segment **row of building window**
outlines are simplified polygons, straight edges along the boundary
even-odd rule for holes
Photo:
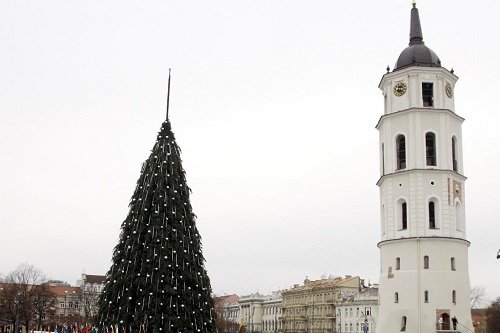
[[[428,229],[438,229],[437,211],[438,213],[438,201],[435,197],[428,200],[427,209]],[[408,211],[407,202],[403,199],[398,200],[398,220],[399,230],[406,230],[408,227]],[[461,204],[457,201],[455,204],[456,217],[456,228],[459,232],[461,230],[462,218]]]
[[[430,291],[426,290],[424,292],[424,303],[429,303],[429,292]],[[456,291],[454,290],[452,290],[451,299],[453,304],[456,304]],[[394,294],[394,301],[395,303],[399,303],[399,294],[400,293],[396,292]]]
[[[304,301],[309,302],[319,302],[332,301],[333,299],[333,293],[329,292],[331,293],[323,293],[311,295],[304,295],[298,296],[291,298],[289,298],[287,304],[302,304]]]
[[[68,306],[66,307],[71,308],[73,308],[78,309],[79,307],[79,303],[77,302],[76,301],[73,305],[73,302],[68,302]],[[65,308],[66,306],[65,302],[60,302],[60,308]]]
[[[333,306],[318,306],[316,307],[304,307],[293,309],[289,309],[285,310],[287,315],[290,316],[304,316],[313,314],[316,315],[328,315],[333,314]],[[346,315],[347,313],[347,308],[346,310]]]
[[[267,307],[265,306],[263,309],[264,315],[275,314],[279,313],[279,308],[275,306],[271,306]]]
[[[354,331],[353,323],[345,323],[344,326],[344,330],[342,330],[342,325],[340,322],[338,326],[338,331],[341,332],[351,333],[352,332],[364,332],[364,328],[366,325],[367,329],[367,332],[371,332],[373,324],[371,326],[370,323],[356,323],[356,327]]]
[[[429,256],[425,255],[423,259],[423,268],[425,269],[429,269],[430,265],[430,261]],[[456,269],[455,257],[451,257],[450,260],[451,270],[453,271],[457,270]],[[396,270],[400,270],[401,266],[401,261],[400,257],[397,257],[396,260],[395,268]]]
[[[437,166],[437,160],[436,136],[433,132],[427,132],[425,135],[425,142],[426,164],[428,166]],[[396,137],[396,169],[399,170],[406,169],[407,165],[406,150],[406,140],[405,135],[401,134]],[[456,152],[457,145],[456,141],[457,141],[456,137],[452,135],[451,142],[452,164],[453,171],[458,171],[457,150]],[[384,145],[382,142],[382,162],[383,174],[385,174],[384,149]]]
[[[263,321],[263,331],[275,331],[281,329],[281,322],[277,320],[265,320],[267,321]]]
[[[356,317],[360,317],[360,316],[364,317],[371,316],[371,307],[364,307],[364,311],[363,308],[362,308],[357,307],[356,310]],[[353,309],[355,309],[351,307],[349,308],[344,308],[344,317],[353,317],[354,315]],[[341,317],[342,317],[342,310],[340,309],[338,309],[338,316]]]

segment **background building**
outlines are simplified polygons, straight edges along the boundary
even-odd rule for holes
[[[53,281],[49,281],[49,291],[56,296],[55,309],[53,321],[53,325],[63,326],[67,326],[84,321],[84,313],[82,305],[82,289],[79,287],[75,287],[60,281]]]
[[[281,320],[280,320],[282,313],[282,295],[280,291],[276,291],[278,292],[273,292],[270,296],[266,296],[265,300],[263,302],[262,325],[262,332],[267,333],[275,333],[281,330]]]
[[[347,295],[340,302],[336,303],[336,332],[340,333],[349,332],[365,332],[363,327],[367,326],[367,332],[374,332],[376,328],[376,322],[378,314],[378,287],[363,287],[360,292],[352,295]]]
[[[97,313],[97,305],[99,297],[104,287],[105,279],[105,275],[91,275],[83,273],[82,275],[82,279],[77,282],[81,290],[83,313],[85,317],[89,318],[93,318]]]
[[[240,298],[237,294],[231,294],[233,295],[215,296],[213,298],[214,303],[214,307],[216,314],[216,327],[219,332],[236,332],[239,328],[239,324],[237,319],[234,320],[230,317],[232,313],[229,311],[229,307],[234,304],[237,304],[237,302]]]
[[[307,332],[312,333],[331,333],[335,332],[336,326],[336,304],[340,302],[346,297],[350,297],[358,294],[361,286],[361,281],[359,277],[347,276],[343,278],[339,277],[323,279],[312,281],[306,278],[303,285],[295,285],[282,293],[282,326],[285,333]]]

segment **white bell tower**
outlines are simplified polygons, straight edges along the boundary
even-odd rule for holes
[[[464,174],[462,152],[462,133],[461,126],[464,119],[455,113],[454,96],[454,87],[458,77],[443,67],[437,55],[424,44],[418,10],[414,3],[411,11],[410,42],[408,47],[402,51],[393,70],[383,76],[379,86],[384,96],[384,112],[377,125],[380,142],[380,178],[377,184],[380,189],[381,231],[382,236],[379,244],[381,261],[380,292],[380,306],[376,333],[390,333],[399,332],[424,333],[445,331],[466,332],[472,330],[468,265],[468,248],[470,243],[466,240]],[[454,331],[454,316],[458,322]]]

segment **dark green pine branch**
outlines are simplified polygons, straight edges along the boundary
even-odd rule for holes
[[[126,219],[122,224],[119,242],[114,249],[112,266],[106,276],[106,285],[99,301],[98,326],[105,330],[113,327],[116,333],[135,331],[158,332],[215,332],[213,305],[209,278],[205,269],[200,235],[195,224],[195,217],[189,199],[190,190],[186,183],[185,172],[182,167],[179,148],[176,143],[169,121],[165,121],[150,156],[143,164],[140,176],[129,206],[130,210]]]

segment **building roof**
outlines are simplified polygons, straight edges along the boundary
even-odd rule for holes
[[[86,284],[88,283],[91,284],[104,284],[105,280],[105,276],[103,275],[94,275],[84,274],[85,277],[83,282]]]
[[[360,296],[373,296],[378,297],[379,288],[377,287],[371,287],[367,288],[363,288],[360,292]]]
[[[58,297],[64,296],[67,295],[80,295],[82,291],[80,287],[65,286],[61,286],[49,285],[48,289]]]
[[[398,59],[394,68],[394,71],[410,66],[440,67],[441,67],[441,62],[437,54],[424,44],[418,9],[417,9],[414,2],[411,12],[410,37],[409,46],[402,51]]]
[[[231,295],[217,296],[216,296],[213,298],[214,302],[214,306],[217,307],[219,306],[222,307],[225,305],[236,303],[240,298],[238,295],[234,294]]]
[[[284,293],[297,292],[306,290],[339,287],[349,282],[357,281],[355,285],[359,288],[359,276],[352,276],[346,275],[344,278],[340,277],[320,279],[321,280],[310,280],[306,278],[303,285],[296,284],[291,288],[284,291]]]

